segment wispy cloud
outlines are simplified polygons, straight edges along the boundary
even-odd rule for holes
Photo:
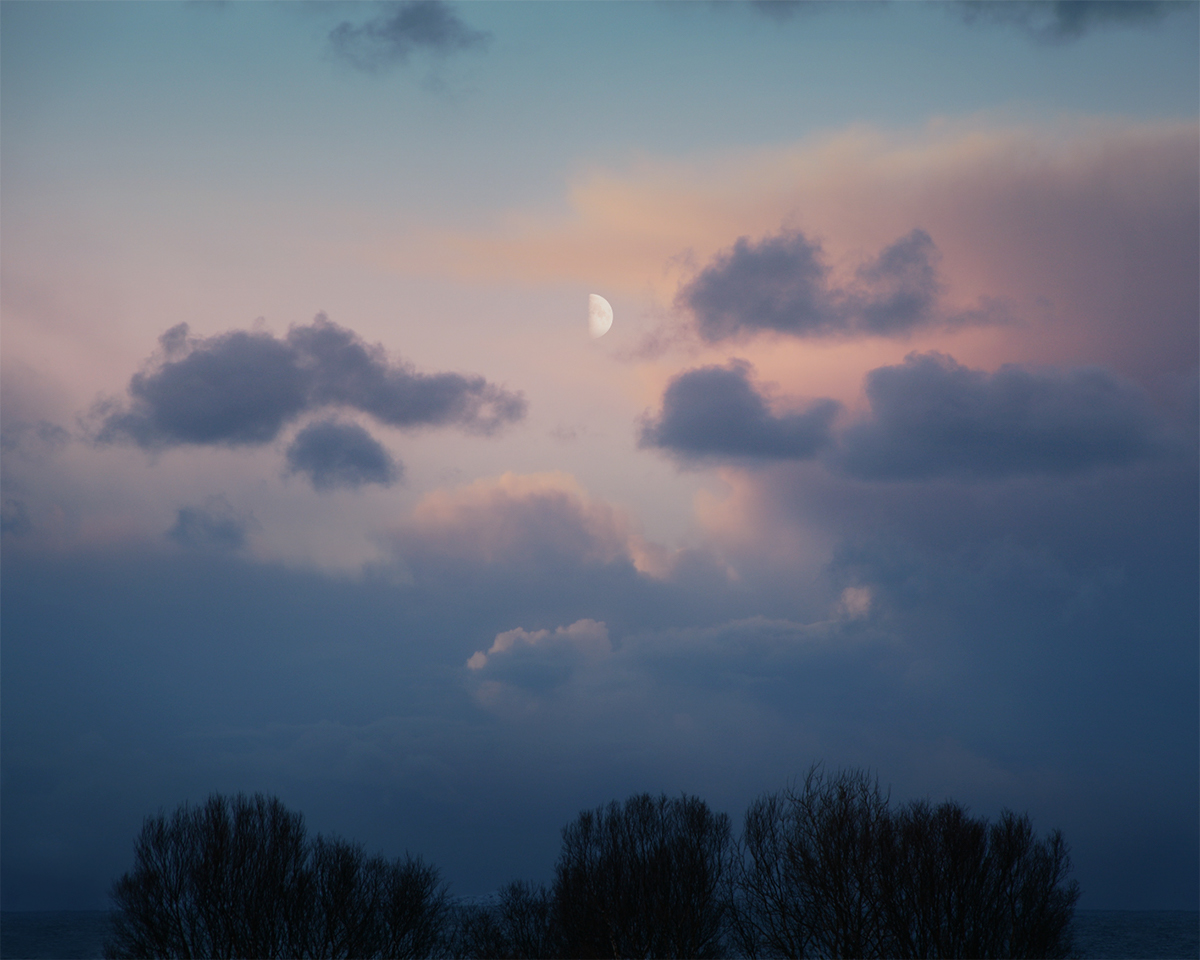
[[[248,531],[253,525],[253,518],[235,510],[226,497],[220,495],[209,498],[202,506],[186,506],[178,509],[175,522],[167,534],[170,539],[183,546],[196,549],[236,550],[245,545]]]
[[[969,23],[995,23],[1015,26],[1039,43],[1058,44],[1077,40],[1096,28],[1141,26],[1162,20],[1173,8],[1180,9],[1188,5],[1156,0],[1035,0],[971,0],[952,4],[951,8]]]
[[[388,12],[359,24],[343,21],[329,33],[329,44],[335,55],[364,72],[374,73],[391,66],[406,63],[414,53],[422,51],[442,57],[458,52],[486,47],[491,38],[491,34],[470,28],[441,0],[407,0],[403,2],[387,4]]]

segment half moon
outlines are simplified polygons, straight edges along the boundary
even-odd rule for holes
[[[588,300],[588,324],[591,338],[598,338],[604,335],[612,327],[613,315],[612,307],[606,299],[596,294],[590,294]]]

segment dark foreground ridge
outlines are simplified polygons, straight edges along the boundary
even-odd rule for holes
[[[1072,921],[1079,893],[1060,832],[1039,839],[1028,818],[1005,811],[996,823],[972,817],[957,803],[892,805],[875,780],[859,770],[828,775],[814,767],[802,782],[755,800],[746,814],[741,837],[733,837],[729,818],[697,798],[639,795],[582,813],[566,828],[551,888],[512,881],[492,906],[454,904],[436,869],[418,858],[370,857],[354,842],[307,836],[302,817],[273,798],[212,795],[205,804],[147,819],[135,844],[134,867],[114,884],[113,934],[105,949],[108,957],[504,957],[1066,957],[1073,954]]]

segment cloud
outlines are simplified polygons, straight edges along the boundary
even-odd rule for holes
[[[832,423],[842,405],[831,399],[812,400],[805,412],[774,414],[749,379],[751,367],[743,361],[691,370],[674,378],[664,391],[661,415],[643,424],[640,446],[664,448],[686,459],[810,460],[823,453],[832,470],[867,480],[981,479],[1036,474],[1071,474],[1103,466],[1123,465],[1163,454],[1168,448],[1166,426],[1141,388],[1099,367],[1059,368],[1004,365],[993,374],[967,368],[945,354],[909,354],[902,364],[875,368],[865,376],[870,413],[834,436]]]
[[[420,374],[407,364],[390,365],[382,346],[368,346],[354,332],[331,323],[321,315],[308,327],[292,327],[286,340],[295,348],[304,367],[311,371],[313,405],[338,404],[356,408],[391,426],[456,425],[471,432],[489,434],[525,415],[525,403],[522,396],[488,383],[483,377],[452,373]]]
[[[590,619],[581,619],[567,626],[559,626],[552,631],[545,629],[534,631],[517,628],[497,634],[488,651],[477,651],[465,663],[473,675],[528,688],[545,689],[562,684],[581,665],[607,657],[613,652],[606,624]]]
[[[32,524],[27,506],[24,501],[14,498],[6,497],[0,505],[0,533],[18,536],[28,533],[32,528]]]
[[[292,327],[282,340],[268,333],[232,332],[209,338],[192,338],[185,323],[172,328],[160,337],[160,357],[130,380],[128,407],[108,402],[97,407],[101,422],[96,438],[103,443],[129,439],[146,450],[185,444],[240,446],[262,445],[273,441],[285,425],[306,411],[332,405],[356,408],[389,425],[401,427],[454,425],[471,432],[487,434],[524,416],[524,397],[487,382],[484,378],[453,373],[422,374],[406,363],[390,363],[382,347],[365,344],[356,334],[319,314],[312,324]]]
[[[976,116],[934,120],[919,128],[885,130],[860,124],[783,144],[684,157],[644,157],[622,168],[592,169],[571,181],[561,210],[514,209],[495,224],[461,230],[431,230],[419,240],[388,245],[385,254],[391,263],[464,278],[590,284],[599,271],[612,289],[669,303],[738,237],[778,237],[781,222],[821,241],[821,256],[844,288],[860,284],[853,267],[921,227],[938,245],[936,323],[912,329],[912,345],[870,363],[897,362],[908,349],[947,348],[933,338],[953,331],[957,354],[990,369],[1003,360],[1100,363],[1147,384],[1166,370],[1181,374],[1194,367],[1197,354],[1198,135],[1195,121],[1064,118],[1038,125],[998,125],[993,118]],[[763,370],[779,345],[764,338],[741,349]],[[849,348],[854,344],[844,334],[796,340],[796,347]],[[663,336],[660,342],[679,345],[692,337]]]
[[[0,434],[0,451],[10,455],[19,451],[28,454],[61,448],[70,440],[70,433],[60,426],[44,419],[34,422],[21,421],[5,425]]]
[[[485,478],[459,489],[432,491],[415,508],[410,521],[399,531],[397,544],[402,553],[441,561],[498,564],[508,571],[551,570],[624,564],[652,577],[666,576],[673,560],[664,548],[648,542],[637,532],[629,516],[607,502],[591,497],[569,474],[554,472],[523,475],[508,473],[496,478]]]
[[[759,459],[810,459],[831,442],[831,423],[840,406],[835,400],[818,400],[802,413],[773,414],[749,380],[750,365],[735,360],[725,367],[710,366],[688,371],[674,378],[664,392],[662,410],[659,418],[644,423],[639,444],[667,449],[687,458],[722,457],[741,457]]]
[[[1039,0],[974,0],[951,5],[967,23],[988,22],[1014,25],[1036,41],[1049,44],[1069,42],[1080,38],[1096,27],[1145,25],[1160,20],[1171,10],[1185,8],[1187,4],[1160,2],[1156,0],[1056,0],[1050,3]]]
[[[940,256],[930,236],[924,230],[914,229],[911,233],[885,248],[874,261],[859,268],[858,277],[864,287],[855,302],[852,294],[853,309],[858,312],[861,329],[865,332],[885,335],[904,332],[934,320],[933,312],[940,287],[936,274],[936,265]]]
[[[451,11],[448,5],[440,0],[411,0],[390,5],[392,11],[356,26],[345,20],[329,33],[329,43],[335,54],[360,70],[371,73],[393,65],[406,63],[413,53],[422,50],[443,57],[456,52],[485,47],[491,38],[491,34],[471,29]]]
[[[114,410],[105,418],[97,439],[107,443],[126,436],[145,449],[180,444],[262,445],[273,440],[286,422],[301,413],[308,404],[307,376],[290,344],[267,334],[236,331],[205,340],[192,341],[189,351],[179,341],[187,335],[187,325],[178,325],[159,338],[166,359],[157,369],[133,375],[128,389],[133,401],[130,410]]]
[[[178,509],[175,523],[166,536],[185,547],[201,549],[236,550],[245,545],[248,528],[252,525],[252,519],[237,512],[225,497],[220,495],[209,498],[202,507],[182,507]]]
[[[1145,394],[1137,387],[1096,366],[1063,370],[1005,365],[993,374],[967,368],[939,353],[910,354],[903,364],[874,369],[866,377],[866,390],[871,406],[871,418],[848,427],[842,438],[841,465],[852,476],[875,480],[929,479],[934,477],[991,478],[1025,474],[1068,474],[1108,465],[1120,465],[1153,456],[1161,450],[1155,414]]]
[[[940,286],[935,270],[940,255],[928,232],[916,229],[882,250],[876,258],[857,268],[855,282],[841,287],[832,281],[819,243],[808,240],[803,233],[785,231],[752,244],[747,237],[739,238],[731,249],[719,253],[705,270],[680,288],[675,303],[693,312],[700,335],[710,342],[764,330],[804,337],[855,334],[897,336],[939,320],[935,308]]]
[[[286,452],[288,473],[306,473],[315,489],[324,491],[339,488],[355,488],[371,483],[389,486],[401,477],[402,467],[396,463],[385,448],[358,424],[326,419],[309,424],[298,433]]]

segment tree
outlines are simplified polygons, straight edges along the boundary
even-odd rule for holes
[[[686,795],[678,799],[642,794],[583,813],[565,829],[552,892],[564,955],[571,957],[708,957],[721,955],[731,841],[729,819],[725,814],[714,814],[703,801]]]
[[[563,948],[551,893],[543,886],[536,887],[523,881],[513,881],[499,890],[499,904],[495,907],[470,906],[461,909],[455,955],[466,958],[494,958],[498,960],[534,960],[562,955]]]
[[[781,794],[767,795],[755,801],[746,812],[731,926],[736,943],[747,956],[824,957],[873,957],[889,955],[881,922],[880,869],[881,838],[888,828],[888,800],[868,775],[851,771],[827,778],[816,766],[809,771],[801,789],[790,787]]]
[[[813,767],[801,787],[762,797],[747,810],[732,898],[731,930],[734,943],[749,957],[1066,957],[1071,951],[1071,922],[1079,887],[1068,879],[1071,862],[1059,831],[1038,840],[1028,817],[1005,811],[995,825],[969,816],[963,807],[950,801],[935,807],[921,800],[894,811],[874,780],[858,770],[827,776]]]
[[[278,799],[260,795],[227,798],[215,793],[201,807],[180,806],[171,817],[148,817],[135,844],[135,866],[113,885],[114,933],[105,950],[109,957],[415,957],[432,955],[440,946],[447,908],[445,891],[435,869],[414,858],[388,861],[380,857],[367,858],[359,846],[335,839],[308,841],[302,815],[286,809]]]

